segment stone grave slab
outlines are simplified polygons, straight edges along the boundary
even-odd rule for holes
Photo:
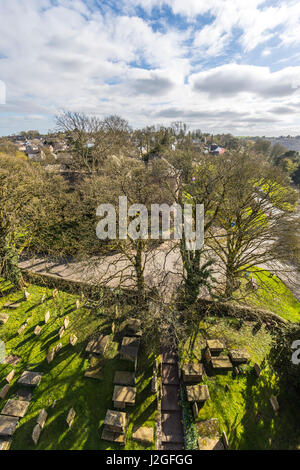
[[[123,408],[129,405],[129,406],[133,406],[135,404],[136,396],[136,389],[135,387],[119,385],[115,385],[114,389],[113,398],[114,406],[117,408]]]
[[[26,401],[30,402],[32,400],[33,394],[31,389],[27,387],[22,387],[17,391],[16,396],[18,400]]]
[[[50,316],[50,311],[47,311],[44,318],[44,323],[47,324],[49,322],[50,318],[51,314]]]
[[[104,422],[104,425],[109,431],[119,433],[124,433],[126,429],[127,425],[127,413],[114,410],[112,410],[108,409],[106,415]]]
[[[4,407],[1,412],[1,415],[11,416],[20,418],[24,417],[30,404],[30,402],[19,400],[9,399]]]
[[[59,339],[61,339],[65,333],[65,328],[63,325],[59,330],[58,337],[59,335]]]
[[[114,385],[125,385],[134,387],[136,382],[135,374],[134,372],[122,371],[117,371],[115,372],[114,381]]]
[[[16,309],[20,307],[22,305],[19,303],[7,303],[2,307],[9,309]]]
[[[213,370],[217,372],[218,371],[229,371],[233,369],[233,366],[228,356],[220,356],[216,357],[212,357],[211,362]]]
[[[87,346],[85,350],[87,353],[100,355],[104,354],[105,351],[108,343],[109,337],[109,335],[103,336],[105,335],[99,335],[101,336],[97,339],[93,339],[89,341]]]
[[[140,344],[140,342],[139,338],[133,337],[124,337],[122,341],[122,343],[120,351],[120,358],[123,359],[131,361],[136,361]]]
[[[271,405],[274,412],[277,413],[279,410],[279,404],[277,398],[273,395],[271,395],[270,400]]]
[[[13,436],[19,421],[19,418],[10,416],[0,415],[0,437],[9,437]]]
[[[135,440],[139,441],[146,444],[150,444],[154,442],[154,429],[150,427],[140,427],[133,429],[132,439]]]
[[[17,383],[20,385],[32,387],[35,387],[39,385],[42,378],[42,374],[38,372],[24,371],[19,379]]]
[[[211,339],[206,341],[207,345],[209,349],[212,354],[216,354],[220,353],[224,350],[225,346],[223,342],[217,339]]]
[[[22,324],[18,330],[18,335],[21,335],[27,327],[28,326],[27,323],[23,323],[25,324]]]
[[[69,316],[65,317],[63,325],[65,329],[67,329],[69,325],[70,321],[69,317],[67,317]]]
[[[200,450],[206,450],[210,451],[215,450],[225,450],[224,445],[222,441],[222,439],[218,438],[200,437],[198,440],[199,451]]]
[[[36,336],[40,334],[42,329],[39,325],[37,325],[34,330],[34,333]]]
[[[245,349],[231,349],[229,353],[231,360],[233,364],[241,364],[248,363],[250,359],[250,355],[248,351]]]
[[[179,403],[179,389],[177,385],[162,385],[162,401],[161,405],[163,410],[168,411],[176,411],[181,410]]]
[[[0,451],[7,451],[9,450],[11,446],[12,440],[11,438],[5,438],[7,439],[3,438],[5,439],[0,439]]]
[[[177,364],[164,364],[162,368],[162,383],[167,385],[168,384],[179,385],[178,370]]]
[[[182,370],[182,374],[184,382],[188,383],[189,382],[201,382],[203,378],[204,372],[203,364],[201,363],[195,364],[197,363],[193,364],[187,364],[183,365]]]
[[[209,390],[207,385],[188,385],[190,386],[186,386],[187,398],[188,402],[204,402],[210,398]]]
[[[10,385],[8,384],[7,384],[1,389],[0,394],[0,399],[4,399],[6,396],[10,389]]]
[[[8,314],[0,313],[0,325],[2,325],[6,324],[9,318],[9,315]]]
[[[122,433],[113,432],[109,430],[105,425],[101,436],[101,439],[107,441],[122,445],[125,445],[126,443],[126,435]]]
[[[12,365],[17,365],[21,359],[21,357],[16,355],[10,355],[5,358],[4,363]]]

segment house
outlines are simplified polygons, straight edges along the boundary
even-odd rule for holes
[[[211,144],[209,150],[209,152],[213,155],[219,155],[225,153],[226,149],[216,144]]]

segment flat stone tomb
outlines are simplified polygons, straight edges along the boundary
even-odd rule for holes
[[[135,373],[134,372],[122,371],[116,371],[115,373],[114,380],[114,384],[117,385],[125,385],[129,386],[134,387],[136,383]]]
[[[27,401],[31,401],[33,396],[32,390],[28,387],[23,387],[19,389],[16,394],[18,400]]]
[[[190,386],[186,386],[187,396],[188,403],[189,402],[204,402],[210,398],[209,390],[207,385],[192,385]]]
[[[214,370],[227,371],[228,371],[232,370],[233,366],[228,356],[220,356],[216,357],[212,357],[211,362],[212,366]]]
[[[103,336],[105,335],[99,335],[101,336],[97,339],[93,339],[89,341],[87,345],[85,350],[87,353],[100,355],[104,353],[109,339],[109,335]]]
[[[212,450],[225,450],[224,445],[222,441],[222,439],[218,438],[200,437],[198,440],[198,444],[199,450],[207,450],[211,451]]]
[[[26,401],[9,399],[4,407],[1,412],[1,415],[11,416],[20,418],[24,417],[30,404],[30,402]]]
[[[212,354],[217,354],[223,351],[225,347],[224,343],[217,339],[210,339],[212,340],[207,340],[206,342],[209,349]]]
[[[39,385],[42,378],[42,374],[38,372],[24,371],[19,379],[17,383],[20,385],[32,387],[35,387]]]
[[[4,325],[8,320],[9,319],[9,315],[8,314],[0,313],[0,324]]]
[[[250,355],[248,351],[244,349],[231,349],[229,353],[231,360],[233,363],[238,364],[248,363],[250,359]]]
[[[16,429],[19,419],[19,418],[10,416],[0,415],[0,437],[11,437],[14,433]]]
[[[150,427],[138,427],[134,429],[133,430],[132,439],[135,440],[145,443],[153,443],[154,441],[154,429]]]
[[[101,439],[107,441],[122,445],[125,445],[126,443],[126,435],[122,433],[118,433],[110,431],[106,426],[104,426],[101,437]]]
[[[115,385],[114,389],[113,398],[114,406],[117,408],[124,408],[129,405],[132,406],[135,404],[136,394],[136,388],[134,387],[119,385]]]
[[[104,422],[104,426],[111,432],[120,433],[125,433],[127,425],[127,414],[124,412],[113,410],[108,409],[106,415]]]
[[[183,378],[184,382],[198,382],[202,381],[204,373],[203,364],[201,363],[195,364],[197,363],[193,364],[187,364],[183,365],[182,370]]]
[[[140,342],[139,338],[133,337],[124,337],[122,343],[121,347],[120,354],[121,359],[129,360],[131,361],[135,361],[138,355],[138,353]]]

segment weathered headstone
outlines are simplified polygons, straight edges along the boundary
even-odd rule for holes
[[[9,399],[4,407],[1,412],[2,415],[4,415],[16,417],[20,418],[24,417],[30,404],[31,403],[23,400],[19,400]]]
[[[32,435],[32,439],[35,445],[37,445],[41,434],[42,429],[40,425],[38,424],[36,424],[33,430]]]
[[[46,295],[44,293],[41,299],[41,303],[45,303],[44,302],[46,298]]]
[[[50,319],[50,315],[51,317],[50,312],[51,311],[47,311],[45,315],[44,320],[45,324],[47,324]]]
[[[71,427],[74,421],[76,414],[75,410],[72,408],[71,408],[68,413],[66,420],[67,423],[69,428]]]
[[[229,444],[227,436],[224,430],[222,434],[223,442],[224,446],[227,451],[229,448]]]
[[[75,346],[78,340],[77,336],[75,334],[71,334],[69,339],[69,343],[73,346]]]
[[[8,384],[7,384],[1,389],[0,394],[0,399],[4,399],[5,398],[7,394],[10,389],[10,385]]]
[[[270,400],[270,402],[274,412],[277,413],[279,410],[279,404],[277,398],[273,395],[271,395]]]
[[[26,301],[29,300],[31,294],[27,291],[25,289],[24,293],[24,297]]]
[[[13,370],[15,369],[11,370],[11,372],[7,375],[6,380],[9,384],[13,379],[15,375],[15,370]]]
[[[58,354],[63,347],[62,343],[58,343],[56,347],[54,348],[55,350],[55,354]]]
[[[36,421],[40,426],[42,430],[44,426],[48,416],[48,414],[45,409],[42,409],[39,414]]]
[[[19,418],[10,416],[0,415],[0,438],[3,437],[11,437],[14,433],[18,424],[19,420]]]
[[[194,402],[192,406],[193,416],[195,420],[198,418],[198,406],[196,402]]]
[[[1,313],[0,316],[0,324],[5,325],[9,318],[9,315],[7,314]]]
[[[37,325],[34,330],[34,333],[37,337],[41,332],[42,328],[38,325]]]
[[[25,324],[22,324],[18,330],[18,335],[21,335],[26,328],[27,327],[27,323],[23,323]]]
[[[51,349],[48,353],[46,357],[48,364],[50,363],[54,360],[55,354],[55,348],[51,348]]]
[[[65,329],[67,329],[69,325],[70,321],[68,316],[66,317],[65,317],[63,325]]]
[[[65,328],[63,325],[59,330],[59,338],[61,339],[65,332]]]
[[[80,309],[80,301],[78,298],[76,301],[76,308],[77,310]]]
[[[256,362],[254,365],[254,370],[257,377],[259,377],[261,373],[261,370],[258,364]]]
[[[39,385],[42,378],[42,374],[38,372],[26,371],[24,371],[19,379],[17,383],[24,386],[35,387]]]
[[[8,451],[10,448],[12,441],[12,439],[10,438],[1,438],[0,441],[0,451]]]
[[[58,289],[54,289],[52,293],[53,298],[56,298],[58,294]]]

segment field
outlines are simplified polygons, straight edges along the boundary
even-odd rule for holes
[[[16,372],[11,389],[5,399],[0,401],[1,410],[8,398],[13,398],[18,388],[16,381],[24,370],[42,371],[43,377],[39,386],[34,392],[33,399],[25,417],[21,419],[17,430],[13,438],[12,449],[47,449],[68,450],[91,449],[95,450],[121,448],[100,439],[106,410],[112,408],[113,382],[115,370],[128,370],[129,364],[119,359],[118,352],[118,344],[112,334],[103,359],[103,377],[100,381],[84,377],[84,372],[89,366],[89,359],[84,351],[88,338],[96,332],[111,333],[111,325],[104,310],[94,312],[85,308],[76,309],[76,296],[60,291],[55,299],[51,290],[31,284],[27,289],[30,294],[29,300],[25,302],[23,292],[11,291],[11,286],[3,280],[0,285],[1,290],[0,305],[1,312],[9,313],[10,317],[7,323],[0,327],[0,339],[5,342],[7,355],[15,354],[23,359],[15,366],[0,363],[0,387],[4,387],[6,375],[14,368]],[[143,425],[155,428],[156,406],[156,397],[151,392],[151,384],[153,357],[147,357],[142,349],[139,357],[137,375],[137,398],[135,407],[125,409],[129,414],[129,425],[125,449],[151,449],[131,439],[133,425]],[[43,407],[48,411],[48,418],[37,446],[33,444],[31,436],[37,415]],[[64,345],[61,351],[49,365],[46,360],[47,352],[60,342]],[[66,315],[70,320],[70,325],[63,337],[59,341],[58,332]],[[66,423],[66,416],[72,406],[76,412],[73,426],[69,429]],[[20,306],[15,310],[2,309],[5,302],[20,302]],[[71,332],[79,338],[74,348],[68,343]],[[17,334],[18,329],[29,318],[27,329],[20,335]],[[34,330],[37,325],[43,326],[40,335],[34,336]],[[49,322],[44,325],[44,316],[48,310],[51,315]],[[41,298],[45,294],[47,299],[41,304]]]

